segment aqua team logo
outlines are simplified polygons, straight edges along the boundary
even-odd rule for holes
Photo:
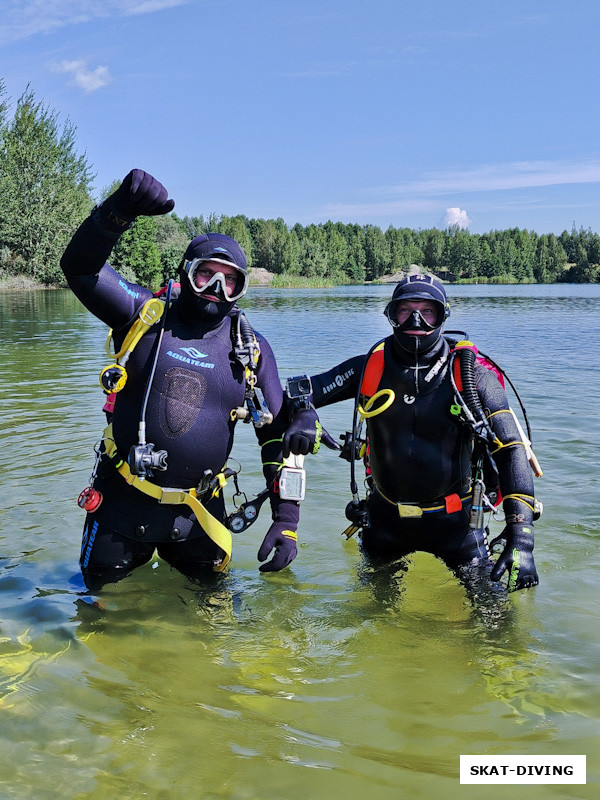
[[[184,363],[197,367],[208,369],[214,369],[216,364],[202,360],[208,356],[194,347],[186,347],[184,348],[179,348],[179,352],[168,349],[167,356]]]
[[[182,352],[189,356],[190,358],[199,359],[203,359],[207,357],[207,355],[200,352],[197,348],[191,347],[185,348],[180,348]]]

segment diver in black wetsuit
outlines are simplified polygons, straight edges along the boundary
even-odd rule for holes
[[[449,368],[451,348],[441,332],[449,310],[444,286],[432,276],[415,275],[398,282],[385,313],[394,331],[384,342],[378,376],[363,402],[377,391],[392,389],[395,400],[383,411],[367,418],[369,493],[366,502],[350,504],[346,515],[361,529],[362,548],[370,556],[399,558],[418,550],[433,553],[458,572],[461,566],[481,564],[495,582],[507,571],[509,591],[533,587],[539,582],[533,558],[533,480],[526,450],[498,377],[484,366],[476,364],[474,377],[482,411],[496,443],[491,446],[507,525],[497,542],[505,547],[492,569],[485,528],[470,525],[473,431],[451,412],[455,399]],[[361,394],[365,394],[370,369],[363,375],[367,356],[361,354],[311,378],[315,408],[356,397],[362,379]],[[292,423],[296,438],[302,425],[305,429],[306,452],[310,451],[311,432],[307,416]],[[390,395],[383,393],[372,408],[382,407]]]
[[[181,288],[163,314],[163,318],[143,335],[127,359],[125,386],[117,393],[111,420],[113,429],[104,435],[93,486],[102,502],[86,516],[80,563],[88,588],[97,588],[110,580],[117,580],[151,559],[155,550],[166,561],[191,578],[211,569],[222,570],[229,558],[230,536],[223,524],[225,511],[222,492],[207,491],[194,496],[204,478],[221,474],[232,447],[236,421],[232,410],[243,407],[248,376],[232,345],[232,328],[239,312],[234,303],[247,291],[246,257],[240,245],[228,236],[213,233],[195,237],[187,248],[180,269]],[[69,286],[88,309],[112,329],[117,350],[122,344],[145,302],[154,296],[149,289],[127,282],[105,262],[119,237],[138,216],[170,213],[174,206],[163,186],[145,171],[133,170],[111,196],[96,208],[75,233],[60,262]],[[260,354],[253,375],[274,421],[256,429],[274,519],[257,555],[264,562],[274,549],[273,558],[260,566],[261,571],[282,570],[296,557],[299,505],[295,500],[285,500],[274,490],[288,419],[275,359],[267,340],[253,331]]]

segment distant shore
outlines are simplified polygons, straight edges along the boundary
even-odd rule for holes
[[[427,272],[422,268],[413,264],[405,270],[400,270],[395,273],[381,276],[372,281],[365,281],[361,284],[338,284],[323,278],[308,278],[303,276],[289,275],[274,273],[262,268],[250,268],[250,285],[261,287],[304,289],[309,288],[333,288],[339,285],[365,285],[394,284],[401,280],[407,275]],[[44,284],[24,275],[0,277],[0,292],[19,291],[54,290],[64,288],[64,286]],[[480,284],[488,281],[480,279],[471,281],[463,279],[457,282],[461,284]],[[495,281],[491,280],[489,285],[501,285]],[[442,283],[449,283],[445,280],[437,276]],[[517,284],[517,281],[507,281],[506,283]]]
[[[327,287],[337,285],[325,280],[313,280],[296,276],[281,276],[262,268],[250,268],[250,285],[263,287],[270,286],[274,283],[277,288],[316,288]],[[0,291],[18,291],[51,290],[65,288],[60,286],[43,284],[25,276],[11,276],[6,278],[0,278]],[[399,272],[394,275],[382,276],[375,282],[365,282],[365,286],[371,283],[396,283],[404,276],[405,272]]]

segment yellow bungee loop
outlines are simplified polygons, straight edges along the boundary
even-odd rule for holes
[[[391,389],[382,389],[376,393],[365,403],[364,407],[359,404],[358,409],[359,414],[363,419],[373,417],[387,410],[395,400],[395,392]],[[378,407],[374,409],[373,408],[374,403],[385,396],[388,398]]]

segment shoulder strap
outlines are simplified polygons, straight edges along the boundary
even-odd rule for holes
[[[137,317],[131,326],[118,353],[112,354],[110,351],[110,344],[113,334],[112,328],[109,332],[106,345],[107,353],[110,357],[120,362],[121,359],[127,359],[141,338],[154,324],[160,320],[165,308],[165,302],[155,297],[152,297],[146,301],[140,309]]]
[[[495,375],[503,388],[505,388],[504,376],[499,368],[483,354],[479,352],[477,347],[471,342],[464,340],[460,341],[448,340],[451,348],[451,353],[455,353],[457,349],[468,347],[475,352],[475,359],[476,363],[484,367]],[[460,364],[458,359],[453,358],[453,374],[454,380],[459,391],[462,391],[462,381],[460,371]]]
[[[371,353],[366,364],[363,375],[360,392],[364,397],[371,397],[377,392],[384,368],[385,357],[384,354],[384,347],[385,343],[381,342]]]

